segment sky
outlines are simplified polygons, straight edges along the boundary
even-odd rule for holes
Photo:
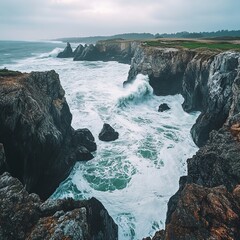
[[[63,37],[78,37],[82,36],[111,35],[122,33],[138,32],[154,33],[172,33],[181,31],[198,32],[202,31],[233,30],[240,30],[240,0],[0,0],[0,40],[28,40],[53,39]]]

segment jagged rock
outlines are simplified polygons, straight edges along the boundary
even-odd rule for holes
[[[97,239],[101,240],[110,239],[117,239],[118,233],[118,228],[101,203],[97,199],[93,198],[89,200],[80,201],[76,201],[72,199],[54,200],[50,199],[42,203],[39,197],[35,194],[29,194],[22,185],[16,178],[11,177],[8,173],[5,173],[0,176],[0,224],[0,239],[6,239],[10,240],[21,239],[65,239],[80,240]]]
[[[165,235],[165,231],[163,230],[159,230],[159,232],[158,230],[152,238],[151,237],[143,238],[143,240],[164,240],[165,238],[164,239]]]
[[[96,150],[96,145],[92,136],[89,131],[83,130],[75,131],[71,126],[72,116],[64,96],[65,93],[61,86],[58,74],[54,71],[36,72],[20,74],[13,76],[1,77],[0,82],[0,142],[4,144],[7,166],[10,173],[21,181],[29,192],[34,192],[39,194],[41,198],[47,198],[70,172],[78,157],[79,153],[78,147],[83,146],[90,151]],[[81,139],[77,138],[79,131],[81,132]]]
[[[74,51],[73,54],[74,59],[73,57],[73,59],[74,61],[81,60],[81,56],[84,49],[84,46],[80,44]]]
[[[79,146],[77,149],[76,157],[78,161],[85,161],[93,159],[95,157],[92,154],[87,148],[83,146]]]
[[[64,52],[60,52],[57,56],[59,58],[70,58],[74,56],[71,46],[69,42],[67,42],[67,45],[63,51]]]
[[[202,111],[196,122],[192,128],[191,132],[194,142],[199,146],[203,146],[209,138],[209,133],[213,130],[218,130],[224,123],[227,119],[231,111],[238,112],[232,108],[232,102],[235,101],[235,105],[239,111],[239,101],[240,63],[240,54],[235,52],[224,52],[222,53],[205,50],[200,51],[183,49],[153,47],[149,47],[139,44],[136,48],[131,64],[126,84],[133,81],[139,73],[149,76],[149,82],[153,89],[155,94],[160,95],[167,95],[181,93],[184,98],[183,109],[188,112],[193,111]]]
[[[158,112],[163,112],[171,109],[170,108],[166,103],[163,103],[162,105],[161,103],[158,109]]]
[[[74,55],[74,61],[79,61],[83,60],[88,61],[117,61],[121,63],[126,63],[130,64],[132,58],[135,50],[137,46],[140,43],[136,42],[118,40],[114,39],[116,40],[99,41],[95,46],[93,44],[84,46],[79,45],[79,47],[75,50]]]
[[[240,146],[238,141],[232,133],[231,134],[230,126],[225,126],[218,131],[214,131],[210,134],[210,138],[207,144],[198,151],[196,155],[189,159],[188,160],[188,182],[192,182],[198,184],[208,187],[213,187],[223,185],[230,191],[240,182],[240,155],[239,157]]]
[[[170,200],[168,205],[168,209],[171,209],[171,214],[168,214],[164,239],[168,240],[172,239],[177,240],[183,239],[187,240],[200,239],[240,239],[240,229],[239,231],[240,217],[239,196],[231,193],[223,186],[212,188],[208,188],[193,184],[187,184],[179,194],[178,192],[177,198],[174,202],[174,205],[170,206],[173,202]]]
[[[103,127],[100,133],[99,134],[99,139],[102,141],[113,141],[117,139],[118,139],[119,135],[119,133],[114,130],[109,124],[104,123]]]
[[[79,60],[90,61],[97,61],[102,60],[101,54],[93,44],[91,44],[89,45],[84,47],[84,48],[81,53],[82,54],[79,54],[75,55],[74,59],[75,61]]]

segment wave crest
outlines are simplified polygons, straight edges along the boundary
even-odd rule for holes
[[[55,48],[50,52],[41,54],[38,58],[37,56],[38,59],[48,58],[53,57],[57,57],[57,55],[64,49],[60,48]]]
[[[146,97],[148,97],[152,95],[153,94],[153,90],[149,83],[149,81],[148,77],[141,74],[139,74],[134,82],[130,85],[128,85],[126,89],[126,93],[122,96],[118,98],[117,103],[117,107],[127,107],[128,105],[133,103],[134,104],[144,101]]]

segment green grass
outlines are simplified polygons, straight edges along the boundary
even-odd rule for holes
[[[209,43],[204,42],[190,41],[184,41],[179,40],[175,41],[146,41],[145,44],[146,46],[157,47],[171,47],[182,48],[193,49],[204,48],[212,50],[231,50],[231,49],[235,50],[240,51],[240,44],[235,44],[227,42],[207,42]]]
[[[181,45],[182,47],[191,49],[202,48],[215,49],[226,50],[235,49],[240,50],[240,44],[224,43],[209,43],[193,42],[185,42],[181,43]]]
[[[5,68],[4,69],[0,69],[0,77],[12,76],[16,76],[22,74],[20,73],[22,72],[9,70]]]

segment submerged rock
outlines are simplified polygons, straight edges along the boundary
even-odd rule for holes
[[[102,141],[113,141],[117,139],[118,139],[119,135],[119,133],[114,130],[109,124],[105,123],[104,123],[103,127],[100,133],[99,134],[99,139]]]
[[[96,150],[96,145],[94,139],[89,130],[81,130],[75,131],[71,126],[72,116],[65,98],[65,93],[61,86],[58,74],[54,71],[36,72],[20,74],[13,76],[0,77],[0,143],[3,143],[5,150],[7,169],[11,174],[19,179],[26,187],[27,191],[38,193],[42,199],[50,196],[59,184],[69,173],[77,160],[86,160],[90,159],[90,155],[82,154],[80,159],[80,155],[79,147],[83,146],[90,152]],[[5,170],[1,163],[0,172]]]
[[[64,50],[57,55],[58,58],[70,58],[74,56],[72,49],[72,48],[69,42],[67,42],[67,45]]]
[[[97,239],[101,240],[110,239],[116,240],[118,237],[118,228],[101,203],[97,199],[93,198],[89,200],[80,201],[76,201],[70,198],[61,200],[54,200],[50,199],[43,203],[36,194],[29,194],[22,185],[16,178],[11,177],[8,173],[5,173],[0,176],[0,222],[4,224],[0,224],[0,239],[6,239],[10,240],[19,239],[64,239],[81,240]]]
[[[163,112],[171,109],[170,108],[166,103],[163,103],[162,105],[161,103],[158,109],[158,112]]]

